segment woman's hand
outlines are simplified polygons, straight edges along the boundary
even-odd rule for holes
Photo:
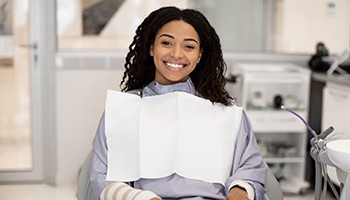
[[[248,195],[246,191],[246,190],[243,189],[239,187],[236,186],[232,188],[227,196],[226,196],[225,200],[249,200]]]
[[[149,199],[151,200],[161,200],[161,198],[155,197],[153,198]]]

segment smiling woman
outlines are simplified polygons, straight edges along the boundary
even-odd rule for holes
[[[222,53],[220,40],[214,28],[200,11],[190,9],[181,9],[169,6],[160,8],[150,13],[138,27],[126,57],[125,70],[121,84],[122,92],[108,91],[106,105],[94,139],[89,172],[92,199],[109,199],[113,196],[119,196],[123,199],[212,199],[241,200],[253,199],[262,200],[269,199],[265,189],[265,178],[268,167],[261,157],[250,123],[246,115],[225,89],[224,72],[226,68]]]
[[[173,84],[180,81],[181,82],[185,81],[188,77],[190,73],[194,70],[197,64],[200,60],[201,50],[199,37],[197,33],[193,27],[189,24],[183,21],[179,20],[180,21],[173,21],[163,26],[156,35],[154,44],[151,47],[150,54],[153,58],[156,67],[155,78],[156,81],[164,85]]]

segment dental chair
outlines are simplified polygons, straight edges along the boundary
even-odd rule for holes
[[[77,194],[78,200],[90,200],[90,195],[91,193],[90,188],[90,184],[88,172],[89,164],[91,157],[92,152],[90,152],[87,157],[82,166],[80,173],[79,172],[78,185]],[[268,167],[268,170],[266,174],[266,183],[265,187],[267,192],[267,194],[271,200],[283,200],[283,194],[279,183],[271,170]]]

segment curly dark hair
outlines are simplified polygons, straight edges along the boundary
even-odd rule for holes
[[[122,80],[120,84],[122,91],[128,91],[145,87],[155,79],[155,65],[153,59],[150,55],[150,46],[154,43],[156,34],[160,30],[162,26],[171,21],[177,20],[181,20],[189,24],[195,29],[199,36],[202,53],[201,58],[195,69],[191,72],[190,77],[199,95],[204,98],[208,99],[213,102],[218,102],[227,105],[231,105],[232,99],[225,89],[226,82],[224,76],[226,68],[226,64],[224,61],[221,48],[220,40],[215,30],[203,14],[198,11],[191,9],[181,9],[168,6],[170,7],[163,7],[152,12],[138,27],[132,42],[129,47],[129,52],[126,57],[125,70]]]

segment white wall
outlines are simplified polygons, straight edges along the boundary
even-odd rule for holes
[[[91,149],[91,143],[101,115],[104,109],[105,98],[107,89],[119,89],[119,84],[122,75],[122,71],[115,69],[100,69],[84,70],[76,69],[74,70],[57,70],[56,77],[56,90],[57,104],[56,108],[57,146],[57,185],[75,184],[78,175],[78,171],[87,154]]]
[[[341,53],[345,48],[349,48],[350,44],[349,40],[350,36],[350,0],[335,0],[331,1],[317,0],[285,0],[283,1],[278,1],[278,9],[277,18],[278,23],[276,29],[276,50],[279,51],[289,53],[303,53],[310,54],[314,53],[317,42],[323,41],[331,53]],[[329,3],[334,3],[332,7]]]
[[[81,0],[57,0],[57,18],[60,20],[57,20],[57,31],[59,36],[63,36],[62,35],[71,37],[74,36],[81,36],[82,32],[82,17],[81,12],[82,14],[82,9]]]

